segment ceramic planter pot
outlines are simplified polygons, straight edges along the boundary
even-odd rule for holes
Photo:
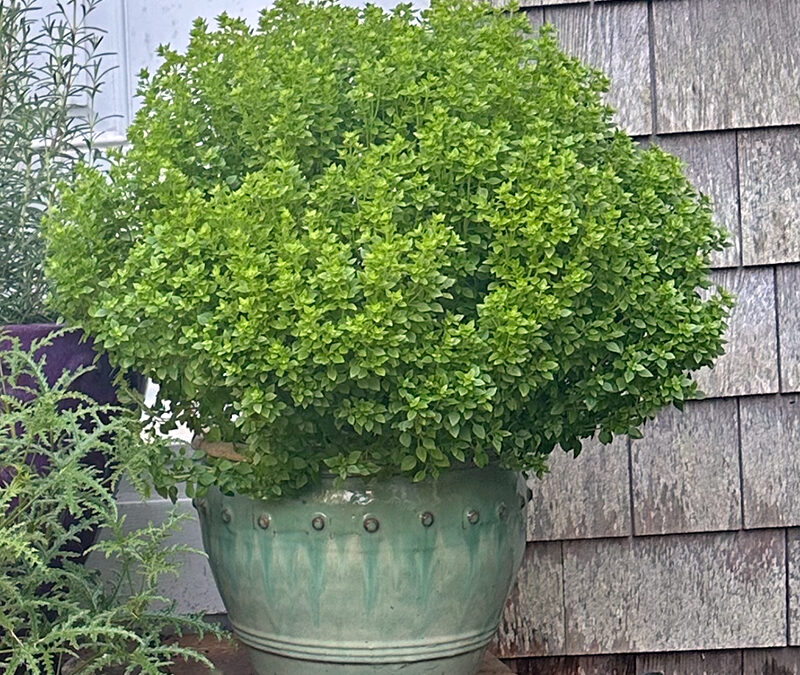
[[[215,489],[195,503],[200,516],[204,543],[217,584],[236,634],[248,648],[254,667],[260,675],[466,675],[476,674],[485,648],[495,631],[524,552],[527,488],[520,474],[493,467],[451,470],[437,480],[412,483],[400,477],[382,481],[347,480],[338,488],[330,477],[294,498],[264,502],[240,496],[225,496]]]

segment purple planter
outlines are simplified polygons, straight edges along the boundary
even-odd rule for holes
[[[79,329],[72,329],[51,340],[52,344],[37,350],[35,356],[38,360],[46,356],[44,372],[50,384],[54,384],[64,371],[74,372],[79,368],[94,364],[96,357],[92,338],[86,338]],[[95,368],[76,380],[74,389],[92,397],[98,403],[115,405],[117,401],[116,390],[112,382],[113,371],[104,354],[97,361]],[[19,339],[22,350],[30,350],[33,341],[41,339],[65,327],[57,324],[21,324],[0,327],[0,353],[10,348],[10,341],[5,336]]]
[[[94,364],[95,368],[76,379],[71,389],[89,396],[99,403],[114,405],[118,403],[116,390],[113,384],[114,371],[111,367],[106,356],[102,354],[98,360],[91,338],[85,338],[81,330],[75,329],[64,333],[53,339],[50,345],[38,348],[34,355],[37,360],[45,358],[44,372],[51,386],[65,371],[74,372],[80,368]],[[55,324],[31,324],[0,327],[0,355],[11,347],[10,337],[18,338],[22,349],[30,350],[34,341],[44,338],[63,327]],[[86,551],[94,542],[97,532],[91,527],[79,534],[79,540],[65,547],[65,551],[75,555],[74,560],[85,561]],[[111,468],[107,458],[101,451],[88,453],[85,464],[96,468],[106,480],[110,480]],[[41,472],[47,471],[46,457],[33,453],[29,459],[32,466]],[[10,482],[12,474],[10,467],[2,467],[2,455],[0,455],[0,489]],[[16,395],[23,400],[29,400],[34,396],[27,391],[19,390]],[[65,516],[65,525],[71,526],[75,521]],[[64,401],[63,408],[70,408],[70,401]]]

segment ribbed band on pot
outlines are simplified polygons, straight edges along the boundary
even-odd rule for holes
[[[378,644],[372,643],[367,646],[363,642],[343,643],[328,643],[321,641],[309,641],[301,644],[295,639],[287,640],[275,635],[261,633],[231,622],[235,633],[242,642],[252,648],[290,658],[339,663],[390,663],[423,661],[460,655],[484,648],[492,639],[495,629],[454,636],[444,636],[424,640]]]

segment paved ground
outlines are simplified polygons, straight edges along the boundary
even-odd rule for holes
[[[214,671],[203,671],[203,674],[214,675],[256,675],[250,667],[245,652],[237,642],[221,642],[211,638],[200,640],[192,636],[188,636],[181,640],[182,644],[196,648],[207,656],[217,666]],[[487,654],[482,668],[479,675],[512,675],[512,671],[490,654]],[[201,675],[196,663],[172,667],[172,675]]]

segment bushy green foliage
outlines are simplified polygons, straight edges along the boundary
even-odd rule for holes
[[[175,555],[180,549],[165,544],[179,522],[175,515],[164,524],[129,533],[123,531],[124,523],[117,510],[112,488],[123,470],[140,466],[147,451],[138,438],[140,428],[130,411],[101,405],[69,389],[70,383],[88,369],[64,374],[51,387],[45,376],[42,362],[30,356],[47,341],[39,341],[27,352],[15,346],[0,353],[0,472],[4,478],[0,491],[0,671],[7,675],[57,675],[68,670],[71,675],[108,672],[105,667],[120,666],[118,673],[152,675],[169,673],[167,667],[180,657],[207,664],[202,655],[175,645],[162,644],[163,632],[204,631],[210,627],[197,617],[176,615],[157,589],[160,580],[176,572]],[[113,561],[115,573],[104,581],[77,560],[69,545],[86,528],[105,528],[107,536],[95,548]],[[86,459],[91,453],[103,451],[116,468],[109,481]],[[47,463],[43,472],[37,459]]]
[[[577,451],[582,437],[631,433],[658,409],[695,393],[689,373],[719,356],[729,297],[708,289],[708,255],[725,244],[706,203],[683,177],[679,161],[656,148],[641,150],[610,122],[611,111],[601,102],[606,78],[559,51],[552,29],[533,39],[526,18],[468,0],[437,0],[419,16],[403,5],[392,12],[281,0],[262,15],[257,30],[224,15],[214,31],[198,20],[185,54],[162,48],[163,65],[141,81],[143,105],[130,129],[130,151],[116,156],[109,176],[84,168],[49,220],[49,273],[55,283],[57,307],[96,337],[119,365],[140,369],[160,384],[167,422],[184,421],[208,439],[234,442],[246,461],[165,459],[171,478],[187,477],[201,489],[211,483],[252,494],[276,494],[302,485],[322,468],[344,475],[402,471],[417,480],[461,461],[540,470],[554,446]]]
[[[37,0],[0,0],[0,324],[31,323],[52,320],[56,314],[45,306],[44,253],[39,234],[40,218],[53,197],[56,183],[70,176],[75,165],[81,158],[91,160],[95,154],[94,142],[96,118],[92,109],[92,103],[102,78],[100,33],[90,25],[99,0],[66,0],[58,3],[52,14],[44,15]]]

